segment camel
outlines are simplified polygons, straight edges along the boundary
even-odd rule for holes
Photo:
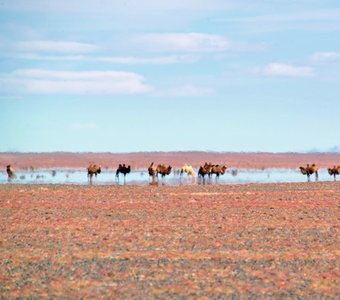
[[[156,175],[157,168],[154,164],[154,162],[152,162],[149,167],[148,170],[149,175],[152,176]]]
[[[94,174],[97,178],[97,174],[100,174],[101,172],[101,167],[94,164],[89,164],[91,165],[87,168],[88,174],[88,178],[89,176],[90,181],[92,181],[92,178]]]
[[[196,174],[192,166],[190,166],[186,164],[184,165],[183,165],[180,171],[180,174],[182,177],[183,173],[187,173],[187,175],[191,175],[193,177],[195,184],[196,182]]]
[[[203,183],[205,183],[205,175],[208,175],[208,177],[211,173],[212,167],[211,163],[205,163],[204,166],[200,166],[198,173],[198,176],[203,178]]]
[[[12,166],[11,165],[7,165],[6,170],[8,177],[8,179],[9,181],[15,178],[14,170]]]
[[[211,171],[209,175],[216,174],[216,179],[220,177],[218,176],[225,174],[225,173],[227,169],[227,167],[225,166],[216,165],[212,165]]]
[[[155,181],[155,176],[157,171],[157,167],[154,164],[154,162],[152,162],[149,167],[148,170],[149,176],[153,177],[152,178],[152,184],[156,184]]]
[[[119,183],[119,173],[122,173],[124,176],[124,185],[126,182],[126,174],[130,173],[131,169],[130,164],[127,168],[125,165],[126,164],[119,164],[119,166],[116,171],[116,178]]]
[[[314,172],[315,174],[315,181],[318,181],[318,167],[314,164],[311,165],[311,167],[308,163],[306,168],[304,167],[299,167],[301,172],[303,175],[307,175],[308,181],[309,183],[310,181],[310,174],[311,176]]]
[[[339,175],[340,173],[340,166],[335,166],[334,164],[333,168],[328,168],[328,171],[329,175],[334,176],[334,181],[336,181],[336,175]]]
[[[165,176],[170,174],[172,169],[172,168],[169,164],[169,166],[159,164],[157,167],[156,171],[156,175],[161,174],[162,178],[166,177]]]

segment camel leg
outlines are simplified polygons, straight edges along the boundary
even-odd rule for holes
[[[317,183],[318,179],[318,172],[316,172],[315,175],[315,180]]]
[[[124,186],[126,183],[126,174],[124,174]]]
[[[150,184],[155,185],[156,185],[156,182],[155,177],[157,176],[153,175],[152,176],[152,183]]]

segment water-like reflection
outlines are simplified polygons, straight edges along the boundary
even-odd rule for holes
[[[303,182],[307,181],[306,176],[303,176],[298,169],[293,170],[289,169],[267,169],[263,170],[255,169],[240,169],[232,168],[217,180],[213,175],[211,179],[206,178],[205,184],[229,184],[262,183],[295,182]],[[0,183],[3,184],[9,183],[36,184],[90,184],[86,169],[64,169],[43,169],[32,171],[19,170],[15,173],[16,177],[9,182],[5,171],[0,172]],[[172,173],[163,179],[159,177],[158,182],[161,186],[163,184],[170,185],[189,185],[195,182],[192,177],[185,174],[182,176],[176,173]],[[148,185],[151,181],[146,170],[137,170],[126,175],[126,185]],[[124,185],[124,180],[122,175],[117,183],[115,175],[115,170],[104,170],[97,177],[93,177],[92,184],[117,184]],[[332,181],[332,177],[328,174],[326,169],[321,169],[319,173],[319,181]],[[197,184],[204,183],[198,177]],[[311,181],[315,180],[313,175]]]

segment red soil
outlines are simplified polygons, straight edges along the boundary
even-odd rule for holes
[[[0,297],[95,298],[149,299],[154,298],[254,298],[258,297],[315,299],[336,298],[339,294],[339,224],[340,182],[316,183],[188,186],[175,187],[165,186],[120,186],[0,185]]]
[[[287,153],[278,154],[270,153],[237,153],[185,152],[147,152],[118,154],[108,153],[65,153],[59,152],[57,153],[0,153],[0,168],[3,169],[9,164],[13,165],[15,169],[29,168],[31,166],[35,168],[53,168],[60,167],[85,168],[91,163],[95,163],[100,165],[104,168],[116,168],[119,163],[125,163],[131,165],[132,169],[147,168],[151,162],[169,164],[175,167],[179,167],[186,163],[196,167],[208,162],[223,164],[229,167],[244,168],[290,168],[295,169],[300,166],[313,163],[317,164],[320,168],[327,168],[335,165],[340,165],[340,154],[323,153],[317,154],[309,154]]]

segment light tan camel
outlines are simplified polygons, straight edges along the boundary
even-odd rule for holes
[[[303,175],[307,175],[308,181],[308,182],[310,181],[310,177],[314,172],[315,174],[315,181],[318,181],[318,168],[314,163],[310,166],[308,163],[306,168],[304,167],[299,167],[301,172]]]
[[[180,173],[181,177],[183,174],[183,173],[187,173],[187,175],[191,175],[193,177],[195,184],[196,182],[196,177],[197,177],[195,172],[192,166],[186,164],[182,166]]]
[[[339,175],[340,173],[340,166],[335,166],[334,164],[333,168],[328,168],[328,171],[329,175],[334,176],[334,181],[336,181],[336,175]]]

